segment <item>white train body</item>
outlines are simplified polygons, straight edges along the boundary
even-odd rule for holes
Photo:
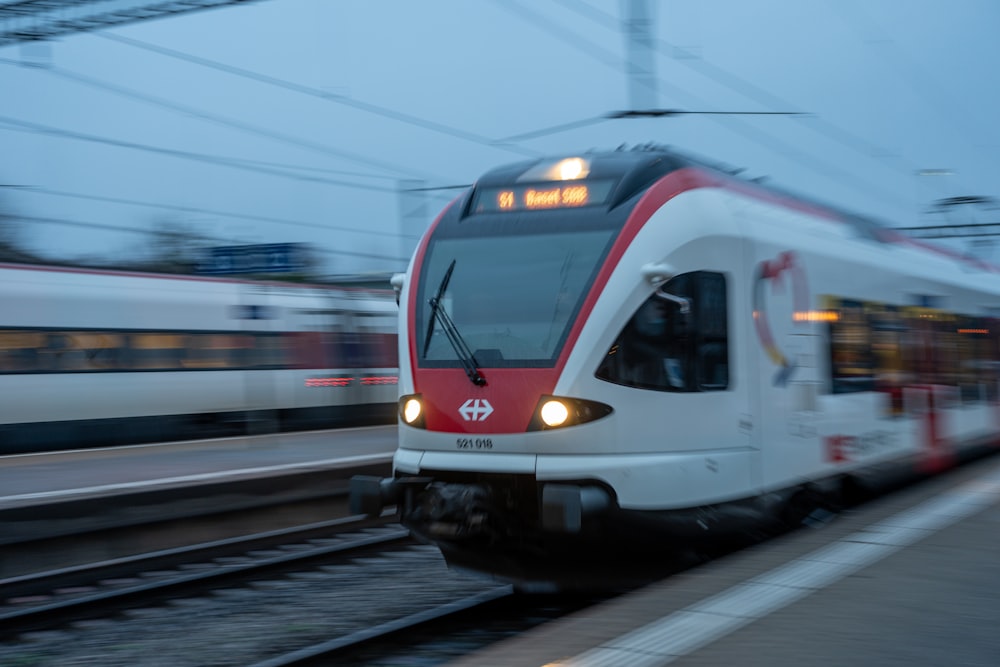
[[[753,532],[775,517],[794,518],[849,484],[877,482],[898,474],[935,471],[996,441],[1000,431],[997,385],[999,271],[908,240],[863,219],[790,197],[665,151],[641,149],[516,165],[489,173],[444,212],[422,241],[402,283],[400,354],[400,434],[393,481],[358,483],[359,508],[396,501],[411,529],[441,546],[450,561],[522,579],[526,562],[558,555],[556,570],[583,553],[635,544],[675,546],[693,536],[733,530]],[[540,411],[552,396],[569,409],[563,424],[546,425]],[[540,176],[573,160],[586,165],[577,179]]]
[[[396,306],[390,291],[339,289],[217,279],[11,265],[2,265],[0,275],[0,453],[200,437],[281,429],[320,427],[392,419],[397,395]]]

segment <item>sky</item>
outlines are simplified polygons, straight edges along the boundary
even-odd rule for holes
[[[937,199],[961,196],[1000,197],[1000,132],[997,128],[1000,3],[990,0],[651,0],[653,49],[651,86],[631,79],[622,27],[624,0],[261,0],[38,43],[0,46],[0,212],[17,216],[25,245],[53,259],[130,257],[145,251],[150,230],[169,222],[204,236],[206,245],[301,242],[313,245],[327,274],[402,271],[418,237],[459,189],[493,167],[539,156],[654,142],[745,169],[744,174],[898,227],[943,223],[943,216],[926,212]],[[634,101],[680,110],[799,112],[801,116],[690,115],[652,119],[598,120],[606,113],[630,108]],[[992,222],[996,211],[969,206],[950,209],[952,218]],[[975,252],[996,262],[992,246],[978,245]]]

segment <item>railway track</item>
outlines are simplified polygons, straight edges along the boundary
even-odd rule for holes
[[[352,517],[294,528],[223,540],[0,580],[0,640],[26,632],[114,613],[138,604],[144,605],[267,576],[289,569],[309,567],[313,563],[349,558],[375,548],[412,542],[407,531],[396,525]]]
[[[342,636],[323,641],[279,655],[257,663],[251,667],[306,667],[310,665],[329,664],[331,660],[336,660],[336,664],[345,664],[364,647],[377,643],[403,642],[408,634],[435,624],[457,624],[468,621],[471,614],[488,614],[489,610],[509,608],[514,592],[512,586],[506,585],[488,589],[474,595],[447,603]]]
[[[252,665],[252,667],[317,667],[331,664],[364,667],[374,664],[401,664],[440,665],[476,649],[519,634],[539,625],[606,600],[611,595],[583,596],[551,594],[518,595],[510,585],[492,587],[477,593],[343,636],[336,637],[272,657]]]
[[[105,667],[132,665],[181,667],[206,664],[269,667],[318,664],[397,664],[403,655],[430,654],[421,664],[431,665],[508,636],[600,600],[514,595],[509,588],[448,570],[436,548],[414,544],[401,527],[341,519],[321,523],[48,572],[0,580],[0,640],[0,664],[100,664]]]
[[[65,599],[24,601],[14,612],[9,604],[0,615],[0,664],[100,664],[106,667],[142,665],[181,667],[188,665],[251,665],[265,660],[277,664],[307,664],[333,656],[339,660],[362,646],[380,647],[383,641],[399,641],[415,628],[423,628],[432,636],[445,636],[480,607],[487,618],[511,596],[510,587],[448,571],[436,548],[410,543],[397,526],[353,532],[338,551],[333,544],[296,548],[289,544],[277,554],[247,554],[261,561],[252,565],[229,558],[202,564],[191,563],[175,572],[155,571],[109,582],[100,590],[65,590]]]
[[[446,645],[430,649],[434,654],[469,646],[466,639],[448,649],[448,638],[474,631],[478,643],[494,641],[588,604],[575,597],[553,602],[552,597],[515,595],[511,587],[449,571],[436,548],[415,544],[405,530],[394,524],[338,520],[314,525],[124,559],[0,581],[0,664],[57,664],[88,661],[103,665],[252,665],[369,664],[368,656],[403,651],[432,637]]]

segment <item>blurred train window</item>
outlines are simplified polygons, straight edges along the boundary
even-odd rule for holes
[[[874,390],[876,373],[872,342],[872,332],[868,316],[863,303],[857,301],[843,300],[837,304],[838,318],[830,324],[832,393],[839,394]]]
[[[888,393],[893,414],[902,415],[904,387],[917,385],[955,386],[955,399],[967,404],[995,400],[1000,374],[996,331],[991,319],[958,315],[924,307],[906,307],[833,299],[830,306],[838,312],[838,318],[830,324],[830,347],[833,394],[875,390]]]
[[[182,362],[185,356],[185,335],[177,333],[144,333],[130,333],[129,338],[129,355],[131,368],[139,370],[148,370],[161,369],[165,370],[183,368]]]
[[[118,369],[121,365],[122,336],[118,334],[105,332],[67,332],[62,335],[62,358],[59,366],[60,370],[83,371],[112,370]],[[54,335],[50,334],[50,344]]]
[[[375,333],[377,334],[371,334],[370,348],[372,351],[373,357],[371,361],[371,366],[378,368],[394,368],[398,367],[398,334]]]
[[[987,329],[982,341],[983,358],[981,377],[986,386],[985,395],[987,401],[994,402],[1000,400],[1000,363],[1000,350],[998,346],[1000,339],[998,335],[998,320],[990,318],[983,321]]]
[[[653,294],[642,304],[621,331],[596,372],[596,377],[617,384],[653,390],[678,392],[723,390],[729,387],[728,325],[726,280],[723,274],[710,272],[695,272],[675,277],[664,286],[666,293],[689,300],[691,313],[683,316],[678,305]]]
[[[958,386],[960,370],[957,316],[940,311],[924,308],[907,308],[906,313],[906,325],[912,336],[912,342],[908,351],[910,367],[916,384],[925,385],[941,385]]]
[[[186,335],[185,348],[181,364],[183,368],[200,369],[219,369],[236,367],[234,350],[239,346],[235,335],[224,333],[191,333]]]
[[[6,329],[0,331],[0,374],[24,373],[97,372],[312,368],[353,367],[394,368],[397,364],[397,334],[371,331],[331,333],[309,332],[208,332],[186,331],[105,331]]]
[[[701,272],[697,278],[697,293],[692,305],[695,317],[695,357],[698,388],[702,390],[719,390],[727,388],[729,382],[727,298],[725,277],[718,273]]]
[[[933,340],[934,346],[934,374],[932,380],[934,384],[958,387],[959,383],[960,371],[959,346],[956,317],[951,314],[937,314],[935,318]]]
[[[0,373],[8,373],[27,372],[39,370],[40,359],[39,350],[45,346],[45,333],[30,331],[4,330],[0,332]]]
[[[188,370],[220,370],[246,368],[278,369],[290,367],[294,338],[283,333],[269,333],[126,331],[24,330],[0,330],[0,373],[35,373]]]
[[[346,331],[335,330],[325,337],[324,341],[326,346],[326,351],[324,356],[330,367],[337,368],[353,368],[357,366],[357,361],[355,351],[356,345],[354,339],[354,334]]]
[[[287,367],[289,355],[287,349],[286,340],[282,335],[274,333],[258,333],[253,336],[254,348],[253,368],[275,369]]]
[[[958,372],[958,381],[962,403],[973,403],[993,400],[996,384],[995,367],[991,336],[991,322],[984,318],[962,317],[956,321],[957,352],[959,357]]]
[[[903,412],[903,386],[913,383],[913,376],[905,360],[904,350],[907,330],[903,317],[898,308],[890,305],[874,304],[866,304],[866,312],[870,325],[871,355],[874,366],[874,389],[889,394],[891,414],[900,416]]]
[[[243,333],[235,333],[230,335],[229,363],[231,368],[248,368],[253,367],[255,351],[255,347],[253,334]]]

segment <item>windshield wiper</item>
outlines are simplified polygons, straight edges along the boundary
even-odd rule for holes
[[[428,301],[431,306],[431,317],[427,328],[422,356],[426,358],[435,326],[437,322],[437,312],[440,301],[443,296],[450,281],[457,260],[453,259],[445,273],[434,297]]]
[[[431,308],[431,318],[428,324],[423,352],[423,357],[426,358],[436,323],[439,323],[471,382],[478,386],[486,385],[486,380],[478,369],[478,364],[471,350],[458,330],[456,325],[441,305],[441,300],[446,290],[457,261],[453,259],[443,277],[434,297],[428,301]]]

